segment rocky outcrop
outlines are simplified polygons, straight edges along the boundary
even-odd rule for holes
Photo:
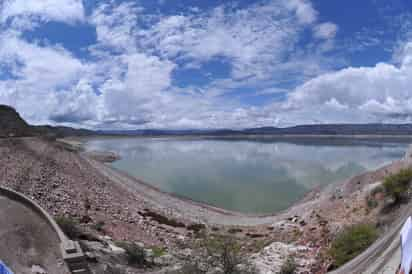
[[[34,131],[32,127],[27,124],[20,116],[14,108],[4,105],[0,105],[0,137],[10,137],[19,136],[17,137],[26,136],[30,136],[34,135]]]
[[[53,137],[57,137],[61,138],[69,136],[85,136],[94,135],[97,133],[90,130],[73,128],[60,126],[32,126],[27,123],[19,114],[14,108],[6,105],[0,105],[0,138],[13,137],[45,136]]]
[[[298,246],[291,244],[287,244],[279,242],[273,242],[273,243],[264,248],[263,250],[256,254],[252,255],[251,260],[256,267],[258,269],[259,273],[272,274],[280,273],[283,265],[291,258],[295,258],[294,262],[296,265],[296,273],[310,273],[309,266],[314,263],[313,258],[304,258],[308,252],[308,248],[304,246]]]

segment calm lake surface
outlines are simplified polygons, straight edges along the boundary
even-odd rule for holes
[[[227,209],[250,213],[273,213],[287,208],[316,186],[330,184],[343,179],[349,178],[366,170],[372,170],[398,159],[403,156],[410,142],[402,140],[309,139],[299,139],[286,142],[285,139],[257,139],[235,140],[191,138],[125,138],[101,138],[89,139],[85,146],[87,150],[99,150],[118,152],[122,159],[113,163],[113,167],[123,171],[165,191]]]

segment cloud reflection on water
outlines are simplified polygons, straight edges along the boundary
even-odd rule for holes
[[[402,157],[407,147],[406,143],[371,141],[366,142],[362,141],[341,145],[334,144],[326,140],[315,145],[312,141],[297,143],[287,143],[274,140],[218,140],[162,138],[104,138],[88,140],[86,147],[90,150],[107,150],[119,153],[123,159],[114,163],[114,167],[123,170],[156,186],[163,190],[232,210],[257,213],[268,213],[284,209],[300,198],[309,190],[318,185],[326,185],[355,175],[365,170],[374,169]]]

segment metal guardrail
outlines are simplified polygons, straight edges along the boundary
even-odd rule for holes
[[[3,196],[20,203],[24,205],[32,210],[46,222],[56,233],[60,241],[60,246],[63,258],[67,265],[69,269],[72,273],[81,274],[89,274],[90,272],[87,265],[85,256],[78,242],[73,241],[68,238],[61,229],[52,217],[39,205],[31,199],[20,193],[10,189],[2,187],[0,187],[0,196]]]

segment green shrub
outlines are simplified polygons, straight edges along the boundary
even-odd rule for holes
[[[373,196],[374,196],[379,193],[384,193],[385,191],[384,187],[381,185],[375,187],[371,190],[370,195]]]
[[[230,237],[225,238],[221,237],[211,238],[205,242],[208,252],[211,256],[215,256],[220,263],[225,274],[226,273],[233,273],[237,270],[237,265],[242,262],[241,257],[239,254],[240,250],[240,245],[236,241],[236,240]]]
[[[375,200],[373,196],[368,196],[366,202],[367,200],[367,205],[368,209],[372,209],[376,208],[379,204],[378,201]]]
[[[197,223],[193,223],[195,224],[191,224],[187,226],[187,229],[192,231],[196,233],[198,233],[203,230],[207,228],[206,227],[204,224]]]
[[[215,236],[203,238],[203,244],[209,257],[214,259],[206,263],[211,267],[214,265],[218,265],[222,270],[224,274],[253,274],[257,273],[255,267],[248,262],[241,252],[241,244],[233,237],[225,235],[213,235]]]
[[[243,232],[243,230],[239,228],[230,228],[228,231],[229,234],[235,234]]]
[[[78,239],[82,233],[82,232],[79,227],[79,225],[77,221],[71,218],[62,216],[60,216],[55,218],[56,223],[57,223],[64,233],[71,239]]]
[[[366,203],[368,212],[373,209],[379,206],[379,202],[377,199],[376,195],[380,193],[384,194],[385,193],[385,189],[383,185],[379,185],[379,186],[374,187],[367,196],[366,199]]]
[[[116,242],[116,245],[124,249],[126,252],[127,257],[129,265],[140,267],[149,266],[149,264],[146,257],[146,253],[143,247],[141,247],[138,245],[134,243],[124,242]]]
[[[104,221],[100,221],[95,224],[93,226],[94,229],[99,232],[103,232],[104,230],[105,223]]]
[[[368,248],[378,237],[378,233],[376,227],[372,225],[366,224],[359,224],[347,228],[337,235],[335,239],[332,243],[330,250],[330,254],[334,261],[334,266],[338,267],[344,264],[354,258]]]
[[[297,266],[294,258],[293,257],[289,257],[282,266],[280,271],[279,274],[294,274],[296,272]]]
[[[160,257],[166,254],[166,250],[162,247],[154,246],[151,248],[153,252],[153,256],[156,257]]]
[[[222,270],[218,273],[227,274],[254,274],[258,273],[255,267],[241,251],[241,246],[237,239],[233,237],[221,234],[212,234],[214,235],[204,234],[192,248],[195,255],[192,256],[191,260],[184,264],[182,268],[178,270],[167,272],[169,274],[201,274],[210,273],[217,268]]]
[[[403,169],[398,172],[398,173],[390,175],[391,176],[386,177],[383,183],[383,185],[385,193],[394,199],[394,203],[397,204],[404,200],[406,196],[407,191],[410,185],[410,183],[412,179],[412,168],[407,168],[409,169]]]

